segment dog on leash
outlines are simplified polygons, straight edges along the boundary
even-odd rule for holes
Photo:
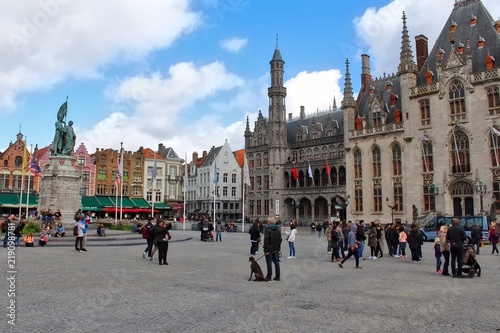
[[[250,256],[249,258],[249,262],[251,262],[250,266],[251,272],[250,277],[248,281],[251,281],[252,277],[252,273],[253,274],[255,278],[254,281],[264,281],[264,276],[261,268],[253,256]]]

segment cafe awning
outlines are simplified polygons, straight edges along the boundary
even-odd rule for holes
[[[135,206],[135,207],[140,208],[151,208],[148,202],[143,198],[130,198],[130,199]]]
[[[98,212],[103,211],[103,208],[98,201],[95,196],[82,196],[82,211],[87,212],[85,211],[89,211]]]
[[[164,210],[171,210],[172,208],[171,206],[164,202],[157,202],[159,203],[154,203],[154,207],[155,209]]]
[[[11,208],[15,208],[20,206],[20,204],[19,194],[15,193],[0,193],[0,206],[3,207]],[[26,202],[24,199],[24,203],[20,203],[25,206]]]

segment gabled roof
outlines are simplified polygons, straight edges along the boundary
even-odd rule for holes
[[[156,154],[156,160],[164,160],[164,157],[160,154],[156,152],[149,148],[144,148],[143,151],[144,157],[150,159],[154,159]]]
[[[168,147],[163,150],[163,152],[161,152],[162,156],[166,159],[180,159],[180,158],[177,154],[172,147]]]
[[[401,102],[399,98],[401,95],[400,77],[396,76],[389,76],[370,81],[370,86],[374,89],[374,93],[372,96],[369,90],[365,92],[361,92],[358,96],[358,115],[366,121],[366,126],[368,127],[373,126],[372,118],[370,114],[372,111],[371,107],[376,98],[380,103],[380,109],[381,115],[385,115],[386,118],[385,123],[389,124],[394,123],[394,112],[397,107],[401,112]],[[391,96],[394,95],[398,96],[398,97],[395,107],[391,107]],[[389,83],[393,85],[390,91],[386,90]]]
[[[202,167],[204,167],[211,166],[222,148],[222,146],[218,146],[220,147],[213,147],[208,154],[206,159],[204,161]]]
[[[481,1],[477,0],[469,0],[456,3],[438,38],[431,51],[418,76],[417,85],[425,84],[425,75],[428,69],[436,75],[436,61],[438,53],[441,49],[446,53],[442,62],[442,68],[445,68],[452,52],[458,48],[460,42],[467,48],[467,41],[470,41],[473,73],[485,71],[485,59],[488,53],[495,58],[499,60],[495,63],[495,67],[500,67],[500,36],[496,31],[494,27],[495,22]],[[485,40],[485,45],[481,50],[478,46],[478,41],[481,37]],[[450,28],[452,24],[456,24],[456,32],[450,35]],[[467,54],[467,49],[460,56],[465,64]],[[475,26],[471,26],[471,19],[473,16],[477,18]],[[451,39],[454,39],[455,43],[451,44]]]
[[[333,108],[332,109],[324,112],[310,114],[301,119],[299,118],[288,120],[286,125],[287,127],[287,141],[292,144],[296,142],[296,136],[297,130],[301,127],[308,131],[310,126],[315,122],[321,130],[324,131],[328,122],[330,121],[338,128],[337,133],[342,134],[343,132],[343,112],[341,109]]]

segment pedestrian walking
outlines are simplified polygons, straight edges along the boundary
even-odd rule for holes
[[[446,238],[446,236],[448,228],[445,224],[440,227],[439,234],[439,240],[441,252],[444,259],[444,261],[442,271],[442,275],[447,276],[449,275],[449,269],[450,251],[450,247],[449,242]]]
[[[442,255],[440,243],[440,238],[438,237],[436,237],[434,246],[436,262],[436,271],[438,274],[442,274],[441,265],[442,261],[441,260]]]
[[[465,277],[462,273],[463,259],[463,245],[467,240],[467,236],[464,229],[460,224],[459,218],[453,218],[451,227],[447,230],[446,239],[450,242],[451,265],[453,277],[460,278]]]
[[[500,239],[498,231],[497,232],[496,227],[492,227],[490,231],[489,240],[492,245],[492,250],[491,254],[493,255],[495,252],[496,250],[497,255],[499,255],[499,251],[497,247],[498,242],[499,244],[499,239]]]
[[[295,259],[296,252],[295,251],[295,243],[297,231],[295,223],[292,222],[290,225],[290,231],[287,231],[286,233],[287,235],[286,240],[288,241],[289,249],[289,256],[286,258],[289,259]]]
[[[359,264],[359,253],[358,248],[359,242],[356,238],[357,225],[352,223],[351,230],[348,235],[348,253],[346,257],[338,264],[340,268],[343,268],[343,264],[352,256],[356,257],[355,258],[355,262],[357,270],[362,268]]]

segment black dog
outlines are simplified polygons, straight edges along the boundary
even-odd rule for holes
[[[264,276],[261,268],[257,262],[254,257],[250,256],[249,259],[251,271],[250,277],[248,281],[251,281],[252,277],[252,275],[253,273],[255,277],[254,281],[264,281]]]

